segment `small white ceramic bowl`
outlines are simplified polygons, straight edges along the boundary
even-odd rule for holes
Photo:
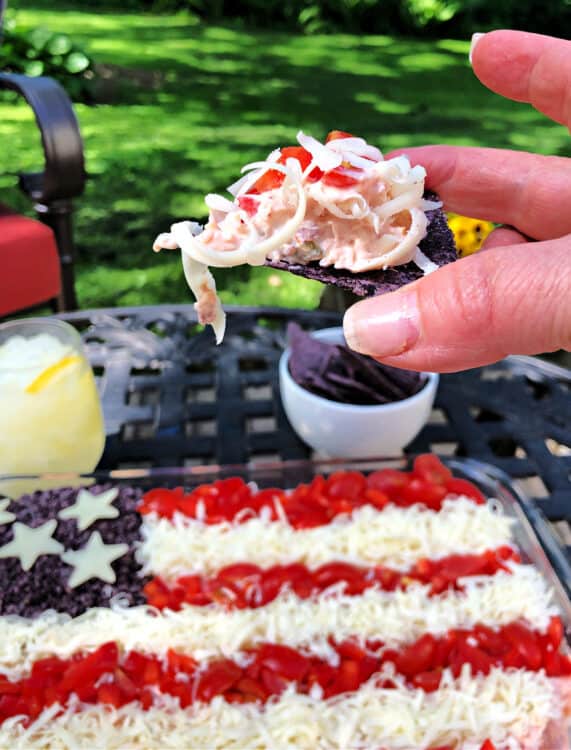
[[[423,388],[413,396],[393,403],[373,405],[355,405],[336,402],[316,395],[299,386],[293,379],[289,371],[289,349],[285,349],[280,359],[279,366],[280,392],[285,411],[291,425],[300,438],[320,454],[329,457],[359,458],[388,457],[397,456],[418,434],[429,417],[435,397],[439,379],[438,373],[425,373],[427,381]],[[342,326],[312,332],[313,336],[328,343],[345,344]]]

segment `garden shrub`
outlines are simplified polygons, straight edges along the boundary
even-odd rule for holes
[[[22,73],[33,77],[42,75],[54,78],[64,87],[71,98],[76,101],[92,102],[92,84],[95,77],[93,62],[89,56],[82,50],[66,35],[43,28],[38,28],[25,32],[17,31],[14,20],[9,18],[4,25],[2,41],[0,45],[0,69],[4,72]]]
[[[134,12],[168,13],[184,10],[193,12],[205,20],[219,23],[227,20],[249,26],[287,30],[311,34],[344,31],[350,33],[396,33],[428,37],[467,37],[474,31],[483,31],[493,28],[512,28],[550,34],[565,38],[571,37],[571,0],[525,0],[519,3],[512,0],[82,0],[81,7],[92,10],[116,10]],[[39,7],[50,7],[55,0],[34,0]],[[67,4],[73,4],[73,0],[62,0]]]
[[[564,38],[571,36],[571,0],[528,0],[518,3],[511,0],[126,0],[132,6],[155,11],[191,10],[207,20],[220,22],[225,19],[238,19],[247,24],[265,27],[279,27],[309,33],[340,31],[356,33],[401,33],[427,36],[468,36],[474,31],[500,27],[513,28],[557,35]],[[97,0],[84,0],[85,5],[100,4]]]

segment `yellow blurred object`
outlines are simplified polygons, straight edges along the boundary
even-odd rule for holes
[[[459,252],[462,257],[475,253],[479,250],[484,241],[494,228],[494,224],[490,222],[454,214],[448,214],[448,222],[454,236]]]
[[[82,359],[78,356],[73,355],[65,357],[58,362],[46,368],[26,389],[26,393],[36,393],[42,390],[45,386],[49,384],[55,376],[70,365],[75,364],[82,364]]]

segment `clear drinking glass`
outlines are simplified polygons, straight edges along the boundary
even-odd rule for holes
[[[62,321],[47,319],[30,319],[0,324],[0,474],[34,474],[60,472],[88,473],[94,470],[102,454],[105,437],[102,411],[92,370],[86,358],[79,335],[73,327]],[[14,496],[35,489],[22,482],[15,481],[9,484],[2,482],[2,494]]]

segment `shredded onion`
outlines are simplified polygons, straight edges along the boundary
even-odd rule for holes
[[[375,210],[375,214],[381,219],[387,219],[405,210],[409,210],[413,208],[417,202],[409,192],[405,192],[395,198],[391,199]]]
[[[414,255],[413,260],[415,263],[423,272],[426,275],[433,272],[433,271],[438,270],[439,266],[432,261],[417,247]]]
[[[340,152],[344,155],[350,153],[366,157],[375,162],[383,160],[382,152],[377,148],[367,143],[364,139],[357,137],[349,137],[347,138],[335,139],[326,144],[329,149]]]
[[[252,174],[248,175],[244,175],[225,189],[232,195],[236,196],[240,193],[244,185],[251,181],[252,185],[255,180],[252,179]]]
[[[362,219],[366,217],[370,212],[368,204],[363,196],[357,193],[343,197],[343,204],[348,204],[352,206],[351,212],[344,211],[334,199],[333,196],[329,197],[320,193],[319,189],[315,189],[310,192],[311,197],[333,215],[338,218],[350,220]],[[357,211],[353,210],[356,206]]]
[[[205,203],[208,208],[226,213],[235,209],[236,205],[231,201],[220,195],[216,194],[208,194],[205,198]]]
[[[443,204],[442,201],[437,201],[422,199],[421,202],[420,207],[425,211],[433,210],[437,209],[442,208]]]
[[[382,269],[404,264],[414,259],[418,243],[425,237],[428,221],[424,212],[416,208],[410,208],[411,224],[405,235],[400,239],[388,234],[380,238],[374,257],[370,257],[359,259],[351,270],[357,273],[379,269],[379,260],[383,262]]]
[[[343,161],[342,157],[339,153],[335,153],[325,145],[321,144],[318,140],[299,131],[297,135],[297,140],[304,149],[310,153],[313,158],[314,165],[325,172],[331,171],[341,165]]]
[[[216,293],[216,287],[214,279],[207,266],[194,259],[186,250],[188,243],[194,240],[195,223],[191,222],[180,222],[171,226],[171,235],[182,250],[182,263],[186,280],[197,301],[195,306],[200,310],[201,301],[206,293],[214,297],[213,312],[206,320],[200,321],[211,324],[215,333],[217,345],[222,342],[224,334],[226,318],[219,298]]]

